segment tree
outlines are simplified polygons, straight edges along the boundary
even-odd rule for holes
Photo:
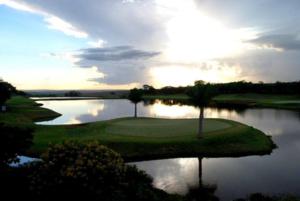
[[[205,84],[204,81],[199,80],[201,81],[196,81],[194,86],[188,89],[187,94],[190,98],[193,104],[198,107],[200,108],[199,122],[198,133],[198,138],[202,138],[203,133],[204,115],[204,107],[211,101],[212,97],[216,95],[216,91],[214,87],[209,83]]]
[[[153,86],[145,84],[143,86],[143,90],[145,94],[154,94],[156,90]]]
[[[143,94],[142,90],[135,88],[133,89],[131,89],[129,93],[128,98],[133,104],[134,102],[135,108],[134,113],[134,117],[137,118],[137,103],[138,103],[142,100],[142,96]]]
[[[4,105],[7,100],[11,98],[12,93],[16,91],[15,87],[14,87],[10,84],[1,80],[0,81],[0,111],[1,111],[5,110]]]

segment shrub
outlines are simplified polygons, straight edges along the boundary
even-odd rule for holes
[[[1,136],[0,145],[0,167],[2,167],[6,166],[10,163],[18,161],[17,156],[22,154],[32,145],[32,141],[33,135],[32,136],[33,129],[30,127],[11,125],[0,123],[0,138]]]
[[[51,146],[47,152],[43,157],[43,162],[36,164],[34,173],[31,177],[31,186],[33,191],[42,196],[54,199],[57,195],[69,197],[77,198],[83,195],[91,200],[92,198],[106,196],[110,197],[115,196],[116,191],[112,190],[121,184],[121,180],[124,176],[126,168],[124,163],[119,154],[95,142],[86,144],[86,145],[74,142],[64,142],[63,144]]]
[[[30,175],[31,189],[37,200],[54,200],[58,199],[79,200],[123,201],[131,200],[150,201],[154,201],[158,200],[169,200],[169,195],[152,187],[152,179],[143,172],[139,171],[134,167],[126,165],[119,154],[97,142],[93,142],[82,144],[75,142],[64,142],[63,144],[57,145],[52,145],[43,157],[43,161],[35,163],[32,167],[34,173]]]

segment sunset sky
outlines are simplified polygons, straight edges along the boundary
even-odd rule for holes
[[[192,84],[196,80],[203,80],[211,82],[225,82],[242,80],[271,82],[276,81],[293,81],[300,80],[300,1],[296,0],[283,1],[279,0],[130,0],[0,0],[0,78],[11,83],[21,89],[126,89],[148,84],[158,87],[169,85],[175,86]]]

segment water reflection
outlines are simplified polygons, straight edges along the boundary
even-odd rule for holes
[[[154,178],[154,185],[159,188],[171,193],[189,194],[190,196],[199,194],[199,186],[206,190],[207,185],[213,187],[208,190],[212,195],[214,190],[216,196],[223,200],[230,200],[241,197],[245,197],[249,194],[259,192],[269,194],[292,193],[300,195],[300,152],[300,113],[295,111],[268,109],[247,109],[241,108],[237,109],[227,108],[205,108],[205,117],[230,119],[245,123],[257,128],[270,135],[278,146],[271,155],[265,156],[256,156],[237,158],[205,158],[201,159],[202,166],[199,166],[199,158],[180,158],[139,162],[135,163],[139,168],[144,170]],[[74,122],[86,122],[102,120],[133,115],[133,106],[128,100],[81,100],[79,101],[61,101],[41,102],[47,107],[63,114],[63,116],[52,121],[46,122],[42,122],[48,124],[58,124]],[[148,101],[138,105],[139,116],[170,118],[198,118],[199,113],[198,109],[190,105],[182,103],[166,101]]]
[[[59,101],[56,100],[52,101],[37,101],[45,107],[56,111],[62,114],[62,116],[50,121],[39,122],[39,124],[68,124],[92,122],[94,121],[105,120],[121,117],[126,117],[133,116],[134,112],[133,104],[127,100],[69,100]],[[199,109],[191,105],[186,105],[181,102],[168,100],[170,101],[146,101],[138,104],[138,116],[167,118],[199,118]],[[233,116],[241,116],[245,110],[238,110],[226,108],[209,108],[211,107],[205,109],[205,116],[207,117],[216,118],[220,116],[227,116],[231,118]]]

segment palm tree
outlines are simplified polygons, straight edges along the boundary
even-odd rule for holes
[[[135,88],[133,89],[131,89],[129,93],[128,98],[133,104],[134,102],[135,108],[134,113],[134,117],[137,118],[137,103],[141,101],[142,100],[142,96],[143,94],[142,90]]]
[[[193,104],[198,107],[200,108],[199,121],[198,134],[198,138],[202,138],[203,133],[204,117],[204,108],[211,100],[216,94],[215,88],[209,83],[205,84],[205,82],[203,81],[196,81],[194,86],[192,87],[187,91],[187,95],[191,97],[190,98]]]

